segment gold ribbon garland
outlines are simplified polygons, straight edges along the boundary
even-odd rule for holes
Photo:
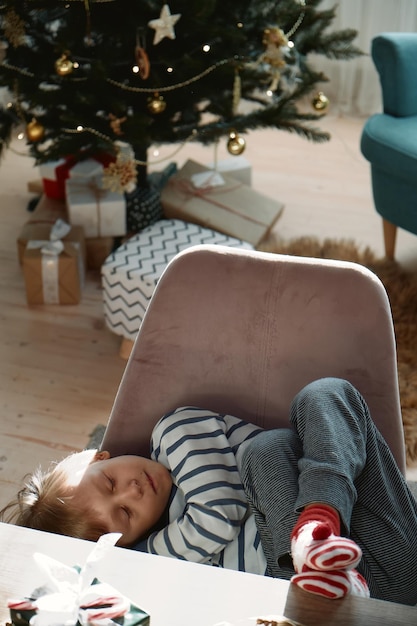
[[[198,74],[185,81],[164,87],[158,87],[146,88],[129,86],[113,79],[107,78],[106,81],[111,84],[118,87],[123,90],[135,93],[165,93],[188,86],[201,79],[219,67],[228,63],[235,62],[235,60],[229,59],[223,59],[210,66]]]
[[[194,138],[198,131],[194,130],[170,155],[153,161],[144,161],[133,159],[135,164],[144,166],[158,164],[170,159],[174,156],[190,141]],[[76,134],[82,132],[86,132],[90,133],[107,142],[112,145],[114,144],[114,140],[108,136],[92,128],[88,127],[82,127],[77,129],[63,128],[62,131],[69,134]]]

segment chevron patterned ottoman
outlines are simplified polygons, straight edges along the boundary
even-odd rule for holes
[[[110,255],[103,264],[101,271],[103,293],[105,322],[109,329],[129,341],[134,341],[155,286],[167,264],[177,253],[194,245],[203,244],[219,244],[227,246],[253,249],[252,244],[192,223],[174,219],[163,219],[146,228],[128,240]]]

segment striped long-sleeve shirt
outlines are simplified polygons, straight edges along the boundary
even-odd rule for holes
[[[228,415],[221,415],[193,407],[183,407],[163,417],[154,428],[151,441],[151,457],[169,469],[173,480],[173,488],[168,513],[168,525],[161,530],[153,533],[145,540],[136,545],[135,549],[166,556],[238,570],[260,574],[266,574],[266,563],[254,517],[250,512],[239,474],[239,461],[245,442],[260,432],[260,428]]]

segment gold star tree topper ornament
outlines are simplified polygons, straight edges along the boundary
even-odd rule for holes
[[[163,39],[166,37],[170,39],[175,39],[176,37],[174,29],[174,26],[180,18],[182,14],[172,14],[169,7],[166,3],[162,8],[159,18],[149,21],[148,25],[150,28],[155,29],[155,33],[154,37],[153,44],[156,45]]]

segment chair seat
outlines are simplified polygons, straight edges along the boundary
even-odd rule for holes
[[[395,117],[385,114],[375,114],[368,119],[364,127],[361,139],[361,149],[364,156],[372,165],[401,179],[414,182],[417,189],[417,115],[404,118]]]

